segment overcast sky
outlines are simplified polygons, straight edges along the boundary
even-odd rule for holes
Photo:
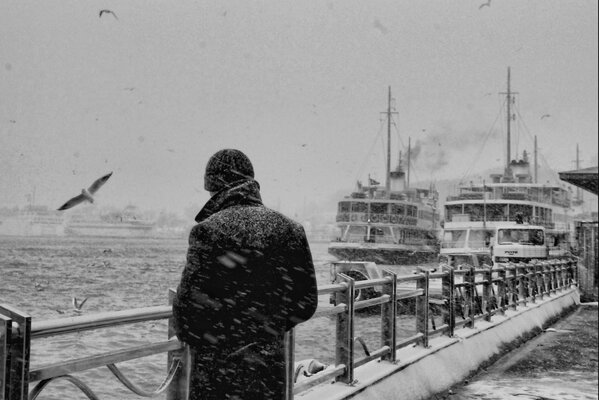
[[[542,162],[557,171],[573,170],[578,143],[582,167],[597,165],[598,103],[597,0],[492,0],[489,7],[476,0],[445,1],[357,0],[249,1],[99,1],[1,1],[0,6],[0,205],[24,205],[35,189],[36,203],[56,207],[107,172],[115,173],[98,194],[98,204],[173,210],[178,212],[189,206],[200,207],[208,198],[202,182],[206,160],[217,150],[230,147],[241,149],[252,159],[265,203],[292,214],[305,204],[323,200],[369,176],[384,180],[383,128],[381,121],[390,85],[397,113],[392,138],[393,160],[411,137],[415,160],[411,180],[427,181],[454,178],[505,165],[504,115],[500,115],[509,65],[517,97],[512,154],[533,150],[532,137],[537,135]],[[115,12],[98,16],[102,8]]]

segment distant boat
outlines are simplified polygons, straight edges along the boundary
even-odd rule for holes
[[[107,220],[96,217],[84,218],[78,217],[74,217],[67,222],[65,229],[66,236],[86,236],[109,237],[148,237],[152,235],[155,226],[154,222],[129,218],[122,218],[111,220]]]
[[[65,236],[65,219],[58,211],[50,210],[44,206],[38,206],[30,205],[20,210],[0,216],[0,235],[23,236]]]
[[[436,209],[437,191],[432,187],[428,189],[407,187],[406,182],[406,175],[399,160],[397,168],[390,172],[390,150],[387,155],[386,181],[384,186],[369,177],[368,185],[357,184],[356,190],[338,202],[336,221],[341,235],[329,244],[328,253],[343,261],[367,261],[385,265],[411,265],[430,262],[436,259],[438,254],[437,223],[439,217]],[[390,147],[391,90],[390,87],[387,113],[388,145]]]

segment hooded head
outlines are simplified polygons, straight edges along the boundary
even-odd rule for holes
[[[224,149],[215,153],[209,160],[207,164],[204,179],[204,188],[210,192],[217,192],[229,184],[238,181],[254,179],[254,172],[252,164],[247,156],[241,151],[234,149]]]

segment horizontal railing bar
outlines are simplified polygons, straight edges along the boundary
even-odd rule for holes
[[[172,315],[172,306],[156,306],[117,311],[104,312],[87,316],[78,316],[37,322],[33,321],[31,330],[32,338],[46,337],[63,333],[69,333],[134,323],[170,318]]]
[[[455,327],[461,327],[471,322],[470,319],[466,319],[461,321],[456,321],[455,323]]]
[[[335,284],[323,285],[318,287],[318,295],[330,294],[333,293],[340,292],[346,290],[348,284],[344,283],[337,283],[339,284]]]
[[[407,275],[401,276],[397,276],[397,283],[404,282],[417,281],[425,278],[425,275],[420,273],[419,274]]]
[[[331,307],[326,307],[318,308],[312,318],[322,317],[325,316],[338,314],[346,311],[347,309],[347,305],[343,303],[340,303],[335,306]]]
[[[432,279],[441,279],[447,276],[448,274],[448,272],[437,272],[429,274],[429,280]]]
[[[449,330],[449,326],[448,324],[444,324],[437,328],[432,330],[429,330],[429,337],[433,335],[441,334]]]
[[[146,344],[130,348],[77,359],[74,359],[30,369],[29,378],[30,382],[42,380],[104,366],[108,364],[113,364],[162,353],[170,351],[182,350],[185,346],[177,340],[170,340],[161,342]]]
[[[389,278],[376,278],[378,279],[374,279],[355,281],[354,285],[355,289],[360,289],[375,286],[379,286],[387,284],[392,280]]]
[[[354,310],[357,310],[369,307],[376,305],[387,303],[390,301],[390,296],[386,294],[381,296],[365,300],[361,300],[361,301],[356,302],[355,301]]]
[[[366,356],[354,361],[354,368],[356,368],[367,363],[368,362],[381,357],[386,354],[390,353],[390,351],[391,351],[389,346],[383,346],[383,347],[374,351],[368,356]]]
[[[399,293],[398,293],[396,298],[398,299],[396,300],[403,300],[416,297],[423,295],[424,291],[423,289],[418,289],[407,292]]]
[[[293,393],[296,394],[303,391],[315,386],[328,380],[333,379],[338,376],[342,375],[345,371],[346,367],[344,364],[339,364],[332,369],[324,371],[294,385]]]
[[[399,349],[416,342],[420,341],[424,335],[423,333],[418,333],[414,335],[396,343],[396,349]]]

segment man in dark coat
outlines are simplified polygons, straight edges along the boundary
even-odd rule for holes
[[[284,333],[312,316],[317,306],[317,288],[311,252],[302,226],[279,213],[265,207],[262,203],[252,164],[245,154],[238,150],[226,149],[213,154],[207,164],[203,187],[213,195],[196,217],[197,224],[191,229],[186,264],[173,306],[173,311],[177,338],[190,345],[192,355],[192,367],[189,399],[233,399],[284,400],[286,383]]]

